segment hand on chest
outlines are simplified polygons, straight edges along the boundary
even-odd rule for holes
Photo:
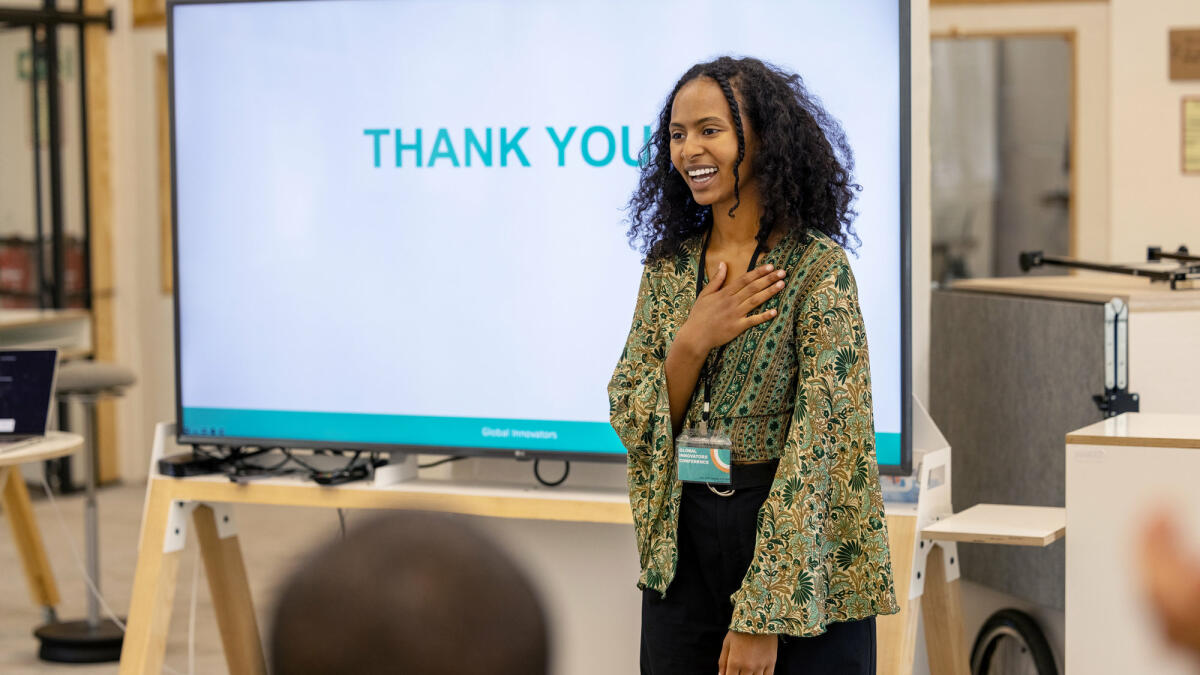
[[[745,281],[745,275],[751,275],[755,269],[770,264],[776,269],[782,269],[782,261],[776,261],[778,251],[763,252],[753,242],[740,246],[730,246],[722,247],[710,246],[697,263],[704,266],[704,276],[698,287],[707,287],[711,280],[716,278],[723,263],[728,271],[723,286],[731,287],[727,290],[738,292]],[[763,302],[748,308],[747,314],[751,314],[775,309],[782,313],[784,305],[781,300],[787,293],[772,293]],[[757,285],[748,287],[743,293],[751,296],[762,282]],[[784,277],[777,280],[786,288],[789,280]],[[758,325],[753,329],[762,329],[766,325]],[[775,282],[775,277],[771,277],[768,281]]]

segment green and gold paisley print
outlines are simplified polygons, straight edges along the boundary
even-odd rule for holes
[[[826,624],[897,612],[876,457],[867,343],[853,275],[844,251],[824,234],[812,232],[804,236],[789,233],[759,261],[788,271],[788,286],[760,309],[779,309],[777,318],[748,330],[728,344],[713,380],[711,428],[732,438],[734,461],[780,458],[770,494],[759,512],[755,555],[740,589],[731,598],[734,607],[732,631],[810,636],[824,632]],[[644,269],[629,337],[608,388],[612,425],[628,450],[628,481],[642,572],[637,586],[665,593],[675,573],[681,484],[676,478],[676,461],[665,371],[666,356],[677,330],[686,321],[694,301],[700,241],[696,236],[676,258],[651,260]],[[698,425],[701,403],[698,387],[686,414],[686,427]]]

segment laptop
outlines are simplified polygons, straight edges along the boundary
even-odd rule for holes
[[[0,453],[27,445],[44,437],[47,431],[50,409],[53,400],[58,362],[58,352],[55,348],[34,350],[0,350]]]

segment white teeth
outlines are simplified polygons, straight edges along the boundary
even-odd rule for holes
[[[689,176],[695,178],[713,173],[714,173],[718,170],[715,168],[706,168],[704,169],[700,169],[688,171]]]

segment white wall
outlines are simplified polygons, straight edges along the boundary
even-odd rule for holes
[[[139,380],[118,406],[122,477],[127,481],[145,478],[154,422],[174,419],[174,389],[173,304],[169,295],[162,294],[160,276],[160,229],[158,212],[156,116],[155,54],[166,51],[165,28],[132,29],[131,0],[113,0],[116,28],[110,35],[110,91],[114,205],[114,301],[117,359],[134,370]]]
[[[930,120],[932,103],[931,86],[931,52],[929,36],[931,29],[931,14],[927,1],[913,0],[912,5],[912,256],[912,369],[914,395],[928,407],[929,393],[930,296],[932,221]]]
[[[1181,96],[1200,96],[1200,81],[1171,82],[1168,77],[1168,31],[1172,28],[1200,28],[1200,3],[1195,0],[1111,0],[1110,7],[1113,30],[1111,51],[1112,169],[1112,232],[1110,247],[1114,260],[1144,260],[1147,245],[1159,245],[1172,249],[1182,243],[1189,243],[1193,251],[1200,249],[1200,176],[1184,176],[1181,172]]]

